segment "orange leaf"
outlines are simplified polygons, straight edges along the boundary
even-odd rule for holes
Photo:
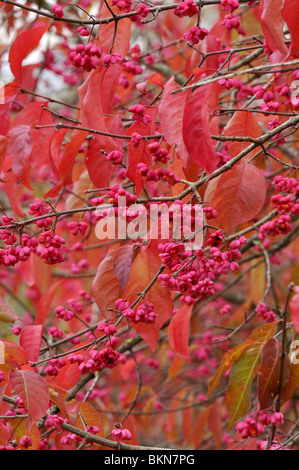
[[[168,330],[168,335],[169,343],[172,349],[180,356],[186,359],[191,364],[191,360],[189,352],[189,327],[192,310],[192,306],[184,305],[175,313],[170,322]]]
[[[253,219],[261,210],[264,204],[266,195],[266,185],[264,177],[261,171],[253,165],[246,163],[240,162],[217,178],[215,182],[213,179],[208,186],[204,198],[205,201],[209,201],[211,206],[218,212],[218,216],[215,220],[215,225],[229,232],[239,225]]]

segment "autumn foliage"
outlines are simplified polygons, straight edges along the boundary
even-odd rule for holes
[[[299,329],[299,182],[298,178],[299,74],[299,0],[206,0],[198,1],[78,0],[62,3],[0,0],[2,19],[0,53],[0,269],[0,450],[65,450],[146,449],[233,450],[298,450],[298,413],[299,363],[296,352]],[[101,224],[113,215],[117,230],[100,235]],[[177,209],[189,208],[189,222],[169,211],[175,203]],[[200,245],[192,245],[195,225],[201,219]],[[143,215],[147,230],[136,235],[136,222]],[[167,219],[171,231],[164,237],[162,224]],[[176,228],[191,229],[192,236],[175,232]],[[159,208],[158,217],[153,221],[151,209]]]

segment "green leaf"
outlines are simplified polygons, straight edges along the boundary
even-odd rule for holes
[[[19,320],[18,316],[17,316],[11,308],[6,304],[4,300],[0,297],[0,321],[7,323],[13,323],[17,320]]]
[[[251,404],[251,384],[260,363],[262,344],[255,344],[252,348],[248,349],[240,358],[236,360],[232,367],[229,377],[229,383],[225,399],[225,403],[227,408],[229,420],[228,423],[228,430],[241,418],[250,410]]]
[[[218,368],[216,372],[209,382],[208,396],[210,396],[217,387],[219,383],[220,378],[230,369],[235,361],[248,349],[254,344],[250,341],[243,344],[238,345],[225,353]]]
[[[254,330],[246,341],[242,344],[236,346],[232,349],[226,352],[223,357],[219,366],[216,372],[209,383],[208,397],[216,389],[219,383],[220,378],[229,370],[237,359],[256,342],[260,343],[261,342],[263,343],[269,339],[275,334],[277,326],[277,322],[273,322],[260,325]]]
[[[260,325],[251,334],[248,339],[254,342],[251,348],[245,350],[243,354],[236,360],[232,366],[229,378],[229,384],[226,394],[225,401],[229,417],[228,430],[242,417],[249,411],[251,404],[251,385],[261,361],[261,352],[265,342],[274,336],[277,326],[277,322],[273,322]]]

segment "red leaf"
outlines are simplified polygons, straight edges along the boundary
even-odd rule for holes
[[[180,356],[186,359],[191,364],[191,360],[189,352],[189,327],[192,310],[191,306],[184,305],[175,313],[170,322],[168,330],[168,336],[170,347]]]
[[[11,169],[12,165],[12,157],[6,155],[5,160],[3,164],[3,169],[4,179],[3,181],[4,185],[4,189],[6,193],[8,199],[14,213],[21,217],[25,217],[25,213],[22,207],[20,199],[19,188],[18,181],[16,176]]]
[[[284,42],[284,38],[283,31],[284,21],[281,14],[282,8],[283,0],[261,0],[260,8],[261,10],[261,24],[266,41],[272,52],[278,50],[285,56],[287,55],[288,49]]]
[[[58,289],[62,284],[64,282],[63,280],[59,280],[51,285],[48,289],[40,298],[37,308],[37,312],[35,320],[35,324],[38,325],[44,325],[44,323],[51,307],[52,303],[56,293],[57,293]]]
[[[153,324],[137,323],[132,323],[132,327],[138,332],[153,351],[155,350],[157,342],[159,338],[159,332],[161,328],[171,316],[173,311],[173,302],[170,293],[162,287],[158,279],[147,293],[143,301],[148,301],[154,304],[154,312],[158,315]],[[155,277],[162,263],[160,257],[153,251],[146,249],[137,254],[132,266],[127,286],[123,295],[125,299],[128,297],[131,303],[138,297],[137,292],[141,293]],[[141,300],[135,309],[143,302]],[[133,293],[135,295],[128,295]]]
[[[176,145],[176,150],[185,167],[188,168],[191,163],[190,155],[185,145],[182,132],[184,111],[187,95],[184,93],[180,93],[172,94],[171,92],[178,88],[177,87],[173,75],[165,85],[161,102],[159,106],[159,113],[161,129],[165,139],[170,146]]]
[[[113,53],[117,52],[121,54],[122,57],[125,57],[128,53],[130,45],[131,22],[130,18],[124,18],[115,25],[113,21],[107,24],[103,24],[99,30],[98,39],[101,46],[105,54],[109,54],[113,41]],[[111,17],[111,11],[103,2],[100,12],[100,17],[102,18]],[[115,30],[115,26],[117,26],[116,33]]]
[[[51,24],[44,24],[39,26],[31,27],[26,31],[23,32],[17,36],[10,49],[9,56],[9,60],[11,71],[15,77],[19,85],[22,86],[22,81],[23,79],[22,74],[22,62],[28,55],[31,52],[37,47],[42,37],[49,28]]]
[[[7,142],[7,138],[4,136],[0,135],[0,172],[1,174],[4,162],[6,152]]]
[[[19,197],[18,193],[18,189],[17,178],[13,172],[11,171],[10,171],[6,173],[4,181],[4,188],[10,204],[14,213],[20,217],[25,217],[25,213],[22,208]]]
[[[46,382],[41,376],[30,370],[12,370],[9,375],[10,384],[15,393],[23,400],[29,415],[29,420],[32,422],[37,422],[46,414],[49,404],[50,395],[48,386]]]
[[[52,125],[53,121],[50,113],[42,108],[42,106],[47,107],[47,102],[36,101],[28,104],[20,111],[14,123],[14,126],[21,125],[30,125],[31,127],[30,134],[33,140],[33,148],[31,156],[31,167],[40,167],[41,165],[49,163],[49,148],[51,140],[55,132],[55,128],[47,128],[35,129],[35,125]],[[41,147],[44,150],[41,152]]]
[[[56,165],[54,172],[59,177],[59,181],[57,185],[45,194],[45,198],[51,197],[55,197],[59,192],[62,186],[67,186],[72,184],[72,175],[74,162],[79,152],[80,148],[86,137],[87,133],[83,131],[75,129],[72,133],[69,141],[65,143],[63,147],[63,151],[59,154],[59,150],[56,146],[55,162],[52,155],[51,158],[52,167]],[[58,140],[55,139],[55,143],[61,143],[61,140],[64,135],[60,134]]]
[[[128,244],[123,246],[118,250],[116,252],[114,256],[114,272],[120,284],[122,291],[124,291],[126,287],[128,281],[131,268],[133,260],[134,252],[134,245]]]
[[[101,313],[105,318],[109,318],[111,316],[111,312],[107,311],[107,308],[115,308],[114,302],[120,297],[121,291],[119,280],[118,280],[114,271],[114,253],[108,254],[100,263],[98,267],[97,272],[92,284],[92,293],[94,298]]]
[[[100,144],[97,139],[92,139],[89,143],[88,148],[85,155],[85,161],[86,165],[90,178],[92,182],[97,188],[109,186],[110,180],[113,173],[114,166],[110,162],[101,151],[102,148]]]
[[[105,94],[103,83],[106,72],[106,67],[100,67],[99,69],[93,70],[85,81],[78,89],[78,93],[80,104],[82,127],[99,131],[107,135],[94,134],[95,139],[100,143],[101,149],[110,154],[111,150],[121,149],[121,145],[119,141],[109,136],[110,133],[105,120],[103,105],[103,97]],[[97,104],[96,113],[95,112],[95,103]]]
[[[144,163],[150,165],[152,160],[152,156],[147,149],[148,142],[142,141],[138,147],[134,147],[131,143],[128,147],[127,168],[126,176],[135,184],[136,188],[136,195],[139,195],[144,185],[144,181],[143,177],[137,174],[137,167],[138,163]],[[141,135],[154,135],[156,128],[156,122],[157,110],[153,108],[146,109],[146,114],[150,115],[152,119],[151,123],[145,125],[143,122],[134,122],[132,126],[128,130],[126,134],[130,137],[135,131]]]
[[[291,38],[291,46],[289,50],[289,55],[296,57],[299,49],[299,37],[298,33],[299,27],[299,0],[284,0],[281,13],[282,13],[282,16],[288,27]]]
[[[238,225],[249,221],[255,217],[261,210],[265,202],[266,190],[266,185],[264,177],[261,171],[251,164],[240,162],[216,179],[211,181],[207,188],[204,198],[205,201],[209,201],[211,206],[218,212],[218,216],[215,220],[215,226],[222,228],[228,232]]]
[[[78,130],[74,130],[71,135],[71,137],[69,141],[65,143],[63,150],[62,158],[59,164],[58,169],[58,173],[61,179],[62,185],[66,186],[72,184],[72,173],[74,161],[78,154],[81,146],[85,139],[88,133]]]
[[[264,344],[261,355],[261,365],[258,374],[258,389],[259,405],[261,410],[266,409],[272,406],[273,401],[278,392],[279,387],[279,383],[281,363],[280,358],[279,344],[276,338],[272,338]]]
[[[114,64],[113,67],[108,67],[103,75],[102,84],[102,89],[106,91],[101,96],[103,112],[107,114],[112,114],[113,109],[115,105],[115,98],[116,88],[118,85],[119,76],[122,72],[122,68],[120,64]]]
[[[35,362],[38,360],[41,344],[43,327],[42,325],[29,325],[22,328],[20,336],[20,345],[25,351],[28,357],[28,361]]]
[[[30,179],[30,158],[33,147],[33,140],[30,131],[31,131],[31,127],[27,125],[19,125],[9,130],[8,135],[8,140],[6,154],[12,158],[12,170],[22,184],[28,188],[28,189],[33,190],[31,186]]]
[[[0,102],[0,135],[6,135],[9,130],[10,126],[11,116],[11,110],[12,104],[19,92],[18,88],[15,87],[15,83],[10,83],[5,85],[1,91],[1,93],[4,93],[5,98],[4,103]]]
[[[216,168],[219,161],[219,158],[215,152],[211,138],[210,125],[211,102],[212,98],[215,99],[216,90],[214,84],[210,84],[199,88],[193,93],[193,97],[186,102],[183,120],[183,137],[185,145],[191,157],[192,161],[196,162],[201,168],[207,170],[208,173],[212,173]]]
[[[148,84],[152,84],[160,86],[162,89],[163,90],[164,89],[163,80],[163,76],[156,72],[157,73],[154,73],[147,78],[146,81],[137,84],[136,87],[140,92],[141,93],[146,94],[147,90],[147,86]]]
[[[0,421],[0,445],[6,445],[7,441],[8,442],[11,432],[9,428],[10,427],[5,426],[3,422]]]
[[[67,365],[62,368],[61,369],[57,377],[55,377],[54,382],[59,386],[67,390],[71,389],[73,387],[77,384],[78,384],[79,378],[80,380],[81,373],[79,369],[78,364],[72,364],[68,362]]]
[[[35,269],[35,260],[33,256],[32,255],[29,259],[19,264],[18,271],[22,280],[27,286],[32,287],[36,284]]]
[[[225,127],[223,131],[223,135],[227,137],[237,136],[240,137],[246,137],[259,138],[262,134],[262,130],[253,113],[248,112],[236,111]],[[227,145],[229,156],[232,158],[239,154],[243,150],[250,144],[247,142],[227,141]],[[249,160],[256,151],[254,150],[245,156],[246,160]]]
[[[58,169],[60,162],[62,158],[63,150],[63,145],[65,137],[68,131],[68,129],[58,129],[60,130],[56,130],[52,138],[49,146],[50,160],[51,167],[55,177],[59,182],[59,176]]]

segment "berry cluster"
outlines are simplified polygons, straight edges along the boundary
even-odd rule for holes
[[[86,361],[82,361],[79,365],[79,369],[82,374],[90,372],[94,372],[103,370],[105,368],[112,368],[116,366],[120,362],[124,364],[126,361],[126,357],[118,352],[118,351],[114,349],[110,345],[100,350],[93,349],[89,351],[88,356],[90,357]],[[68,359],[73,361],[71,354]]]
[[[42,233],[38,240],[40,245],[44,245],[44,248],[38,247],[37,252],[42,260],[43,259],[46,264],[53,264],[62,263],[66,258],[63,252],[63,246],[66,242],[63,238],[57,235],[54,235],[49,231]]]
[[[112,430],[111,433],[116,439],[118,441],[130,440],[132,437],[132,436],[131,432],[127,429],[121,428],[121,425],[117,425],[116,424],[115,429]]]
[[[191,17],[198,14],[199,10],[199,9],[196,3],[192,0],[184,0],[174,9],[174,14],[180,18],[184,17],[185,16]]]
[[[52,10],[54,14],[57,18],[62,18],[64,15],[63,8],[57,4],[55,4],[52,6]]]
[[[131,21],[133,22],[137,22],[141,20],[138,18],[146,18],[148,15],[150,11],[146,4],[145,3],[141,3],[136,11],[137,13],[136,15],[131,17]]]
[[[82,235],[84,235],[87,229],[88,225],[84,222],[78,222],[80,223],[74,222],[70,222],[68,225],[68,227],[71,233],[76,236],[79,232]]]
[[[222,23],[228,30],[237,29],[240,27],[240,20],[238,16],[234,16],[233,14],[226,14]]]
[[[93,68],[94,70],[99,64],[99,60],[102,56],[102,51],[101,47],[96,45],[92,43],[88,43],[87,45],[82,44],[78,44],[75,49],[75,50],[70,52],[69,57],[73,65],[78,68],[82,68],[89,73]]]
[[[256,438],[265,432],[265,428],[269,426],[273,426],[278,427],[284,423],[284,415],[280,412],[276,411],[272,414],[264,410],[258,412],[256,418],[248,417],[243,421],[238,422],[235,427],[240,434],[242,439],[246,439],[250,437]],[[262,441],[257,444],[260,451],[268,447],[268,441]],[[275,440],[269,450],[275,450],[278,446]]]
[[[137,173],[143,177],[145,181],[152,181],[156,182],[160,180],[167,181],[170,186],[174,186],[176,184],[180,182],[180,180],[178,176],[174,174],[171,170],[162,168],[159,168],[155,170],[151,169],[149,166],[143,163],[139,163],[137,166]]]
[[[165,148],[161,148],[160,143],[155,141],[147,146],[148,151],[153,155],[153,161],[156,163],[160,163],[165,164],[170,158],[169,151]]]
[[[123,161],[124,157],[124,153],[121,151],[115,150],[111,152],[106,156],[106,159],[112,163],[112,164],[117,165],[121,165]]]
[[[66,365],[66,363],[65,359],[61,357],[61,358],[56,359],[56,358],[49,360],[49,365],[45,368],[45,372],[48,376],[55,377],[59,374],[60,369]]]
[[[138,307],[136,311],[135,311],[131,308],[126,308],[126,309],[122,311],[122,315],[127,318],[133,323],[137,323],[141,322],[149,324],[150,323],[154,323],[157,316],[158,316],[154,311],[154,306],[153,304],[149,302],[145,302],[145,303],[139,306]]]
[[[131,11],[132,1],[130,0],[112,0],[111,6],[117,6],[118,8],[124,12],[128,12]]]
[[[118,185],[114,185],[109,188],[108,196],[109,198],[108,202],[116,206],[120,197],[124,199],[125,200],[127,205],[133,204],[137,199],[137,196],[129,193],[129,192],[122,188],[121,189]]]
[[[181,300],[188,304],[192,304],[197,300],[205,298],[215,293],[215,288],[214,281],[219,274],[227,274],[240,268],[238,262],[242,257],[240,249],[246,242],[246,237],[242,237],[230,243],[228,250],[223,251],[217,246],[211,246],[208,251],[200,249],[195,252],[195,257],[192,259],[192,252],[185,249],[185,244],[172,242],[158,245],[160,252],[160,256],[164,264],[170,268],[173,274],[161,274],[159,277],[163,286],[172,291],[177,291],[182,293]],[[209,239],[210,244],[217,240],[217,245],[219,245],[219,232]],[[195,261],[190,263],[190,259]]]
[[[29,209],[28,214],[37,217],[41,217],[50,212],[50,208],[48,207],[47,206],[45,202],[37,198],[35,198],[34,203],[30,204],[29,205]],[[37,220],[34,222],[38,228],[46,228],[53,223],[51,217],[47,217]]]
[[[257,437],[265,432],[265,429],[263,425],[254,419],[250,417],[247,417],[244,422],[238,422],[236,425],[236,430],[240,433],[242,438],[246,439],[249,437]]]
[[[193,45],[197,44],[206,37],[209,33],[209,31],[205,28],[201,28],[197,26],[192,26],[187,33],[184,33],[183,38],[184,41],[189,42]]]
[[[257,310],[257,315],[262,318],[267,322],[270,323],[276,320],[276,314],[264,303],[260,303],[257,305],[256,312]]]
[[[137,122],[142,122],[145,124],[146,124],[150,123],[152,119],[150,115],[146,114],[145,113],[146,109],[143,105],[139,104],[137,104],[132,106],[127,110],[132,113],[132,119]]]
[[[221,6],[222,6],[224,10],[230,10],[232,14],[233,12],[233,11],[239,8],[239,1],[237,0],[221,0]]]
[[[264,247],[269,249],[270,243],[269,237],[273,237],[288,233],[292,231],[291,216],[297,216],[299,213],[299,202],[298,204],[299,185],[297,179],[277,175],[272,183],[276,190],[287,194],[275,194],[271,196],[271,206],[276,209],[279,215],[272,220],[265,223],[260,227],[258,237],[263,243]]]

